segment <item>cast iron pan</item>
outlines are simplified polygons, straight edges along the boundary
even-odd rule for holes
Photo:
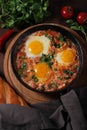
[[[23,81],[18,74],[15,68],[15,56],[18,49],[18,47],[21,43],[22,44],[23,39],[27,36],[39,30],[44,30],[51,29],[57,31],[61,33],[68,38],[72,40],[72,41],[75,45],[77,49],[79,56],[79,60],[80,64],[76,78],[67,86],[64,88],[60,90],[57,91],[62,91],[66,89],[70,89],[78,87],[80,87],[84,86],[87,79],[86,78],[87,66],[86,68],[87,64],[87,61],[86,63],[87,58],[86,49],[84,45],[84,43],[82,43],[82,41],[77,38],[76,35],[75,35],[72,33],[73,31],[66,27],[58,24],[50,23],[42,23],[44,24],[40,24],[32,26],[24,30],[23,33],[21,33],[13,46],[11,52],[11,62],[13,71],[17,78],[24,86],[25,87],[26,87],[31,90],[34,91],[45,93],[53,93],[51,92],[44,92],[36,90],[31,87],[24,82]]]

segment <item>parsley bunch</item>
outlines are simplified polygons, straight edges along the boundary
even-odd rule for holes
[[[0,11],[0,22],[2,26],[2,28],[11,28],[15,26],[18,27],[20,27],[28,25],[28,26],[31,25],[42,22],[49,14],[48,8],[49,6],[49,0],[0,0],[0,6],[1,4]]]

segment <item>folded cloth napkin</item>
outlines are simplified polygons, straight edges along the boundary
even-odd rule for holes
[[[28,107],[22,107],[18,105],[10,105],[0,104],[0,130],[52,130],[87,130],[87,122],[85,118],[84,114],[77,95],[75,91],[72,90],[66,94],[61,96],[60,99],[52,101],[36,104],[33,105]]]

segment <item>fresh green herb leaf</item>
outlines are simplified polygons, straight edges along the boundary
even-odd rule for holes
[[[6,0],[8,1],[4,0],[0,0],[0,22],[2,23],[2,27],[9,28],[11,28],[15,26],[18,27],[22,27],[27,24],[27,26],[37,23],[39,23],[43,21],[48,15],[49,17],[49,9],[48,11],[49,4],[49,0]]]
[[[70,20],[66,20],[66,23],[71,26],[78,26],[78,23],[73,21],[72,19],[68,19]]]
[[[80,25],[76,22],[71,19],[70,20],[66,20],[66,22],[70,27],[72,29],[76,31],[81,31],[79,32],[83,33],[84,36],[87,42],[87,38],[86,27],[84,27],[81,25]]]
[[[71,29],[78,31],[81,30],[76,26],[71,26]]]

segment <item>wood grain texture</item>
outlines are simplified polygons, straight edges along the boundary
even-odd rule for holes
[[[0,78],[0,104],[4,104],[2,103],[7,104],[17,104],[23,106],[28,106],[28,105],[23,98],[18,95],[15,91],[6,80],[1,77]]]
[[[5,103],[5,97],[4,90],[3,87],[4,89],[3,82],[3,81],[1,77],[0,78],[0,103]]]

